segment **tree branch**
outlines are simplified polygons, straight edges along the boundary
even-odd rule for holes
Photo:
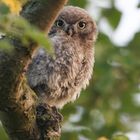
[[[30,46],[23,46],[20,40],[12,39],[12,45],[13,43],[12,51],[9,53],[4,52],[0,52],[0,108],[1,112],[0,116],[2,123],[6,130],[12,140],[39,140],[40,138],[40,131],[36,124],[36,106],[38,103],[38,98],[35,93],[31,90],[26,81],[24,69],[28,64],[33,53],[37,48],[37,43],[32,43],[31,41]],[[68,0],[30,0],[32,1],[27,2],[23,8],[21,12],[21,16],[22,16],[28,20],[31,24],[33,24],[43,31],[48,33],[49,30],[57,15],[67,1]],[[49,136],[44,138],[44,140],[50,139],[49,138]],[[56,116],[59,116],[59,113],[56,112]],[[54,108],[50,111],[54,112]],[[44,105],[45,110],[46,109],[46,105]]]
[[[21,15],[27,19],[31,24],[33,24],[43,31],[47,32],[47,34],[51,26],[53,21],[54,21],[63,5],[68,1],[66,0],[41,0],[43,1],[37,0],[33,0],[31,1],[30,1],[23,6],[23,10],[21,11]]]

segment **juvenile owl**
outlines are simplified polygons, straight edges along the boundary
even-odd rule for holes
[[[31,88],[40,96],[42,96],[44,102],[45,102],[51,106],[55,106],[57,108],[61,108],[67,103],[73,101],[78,98],[81,90],[85,88],[89,83],[92,74],[94,62],[94,43],[96,39],[96,24],[85,10],[78,7],[66,6],[60,13],[49,33],[49,37],[51,41],[55,51],[55,58],[52,58],[44,49],[40,48],[37,52],[31,63],[28,68],[27,75],[28,82]]]

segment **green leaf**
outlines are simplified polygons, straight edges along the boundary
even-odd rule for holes
[[[42,46],[40,47],[44,47],[48,53],[54,57],[54,52],[51,42],[50,43],[49,39],[46,38],[44,34],[36,30],[33,30],[29,31],[31,30],[27,31],[26,30],[25,35],[29,38],[30,38],[35,41],[39,44]]]
[[[8,14],[10,11],[9,7],[3,3],[0,2],[0,14]]]
[[[129,140],[129,138],[127,136],[123,135],[119,134],[121,135],[117,135],[113,136],[111,140]]]
[[[0,19],[1,20],[0,25],[0,30],[8,35],[16,37],[20,39],[21,39],[22,42],[24,46],[29,46],[27,45],[31,42],[29,41],[32,40],[37,43],[38,43],[38,45],[45,48],[49,54],[53,56],[54,58],[54,51],[52,46],[50,42],[47,38],[45,34],[44,33],[40,31],[32,25],[31,25],[24,19],[23,18],[11,15],[6,15],[8,16],[1,16]]]
[[[117,27],[120,21],[121,16],[121,12],[119,11],[114,7],[113,7],[109,9],[104,9],[102,10],[102,14],[108,21],[114,30],[116,27]]]
[[[4,129],[1,125],[0,123],[0,139],[3,140],[9,140],[9,139]]]
[[[71,5],[77,6],[80,7],[85,8],[88,3],[87,0],[70,0],[68,4]]]

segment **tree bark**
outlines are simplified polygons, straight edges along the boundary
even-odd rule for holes
[[[32,55],[39,45],[31,42],[29,46],[23,46],[19,40],[13,38],[12,41],[13,47],[11,53],[5,52],[0,52],[0,112],[1,110],[0,117],[2,123],[10,138],[10,139],[15,140],[46,140],[58,135],[60,134],[55,134],[55,130],[59,131],[59,121],[61,121],[60,115],[55,109],[40,103],[38,106],[38,98],[34,92],[30,88],[27,83],[25,75],[24,68],[27,67]],[[21,12],[21,16],[25,18],[32,24],[33,24],[46,33],[48,32],[59,12],[63,7],[67,0],[29,0],[23,7]],[[42,130],[41,126],[45,127],[44,126],[51,117],[51,126],[45,125],[47,130]],[[44,111],[45,113],[46,117],[42,125],[42,120],[43,120],[41,115],[44,115]],[[42,131],[47,134],[43,137]],[[37,111],[35,110],[37,106]]]

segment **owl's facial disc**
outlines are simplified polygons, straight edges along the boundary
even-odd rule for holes
[[[65,23],[67,24],[65,28],[65,32],[70,36],[72,36],[77,33],[80,32],[81,32],[86,28],[87,24],[84,20],[77,20],[79,21],[75,21],[74,23]]]

